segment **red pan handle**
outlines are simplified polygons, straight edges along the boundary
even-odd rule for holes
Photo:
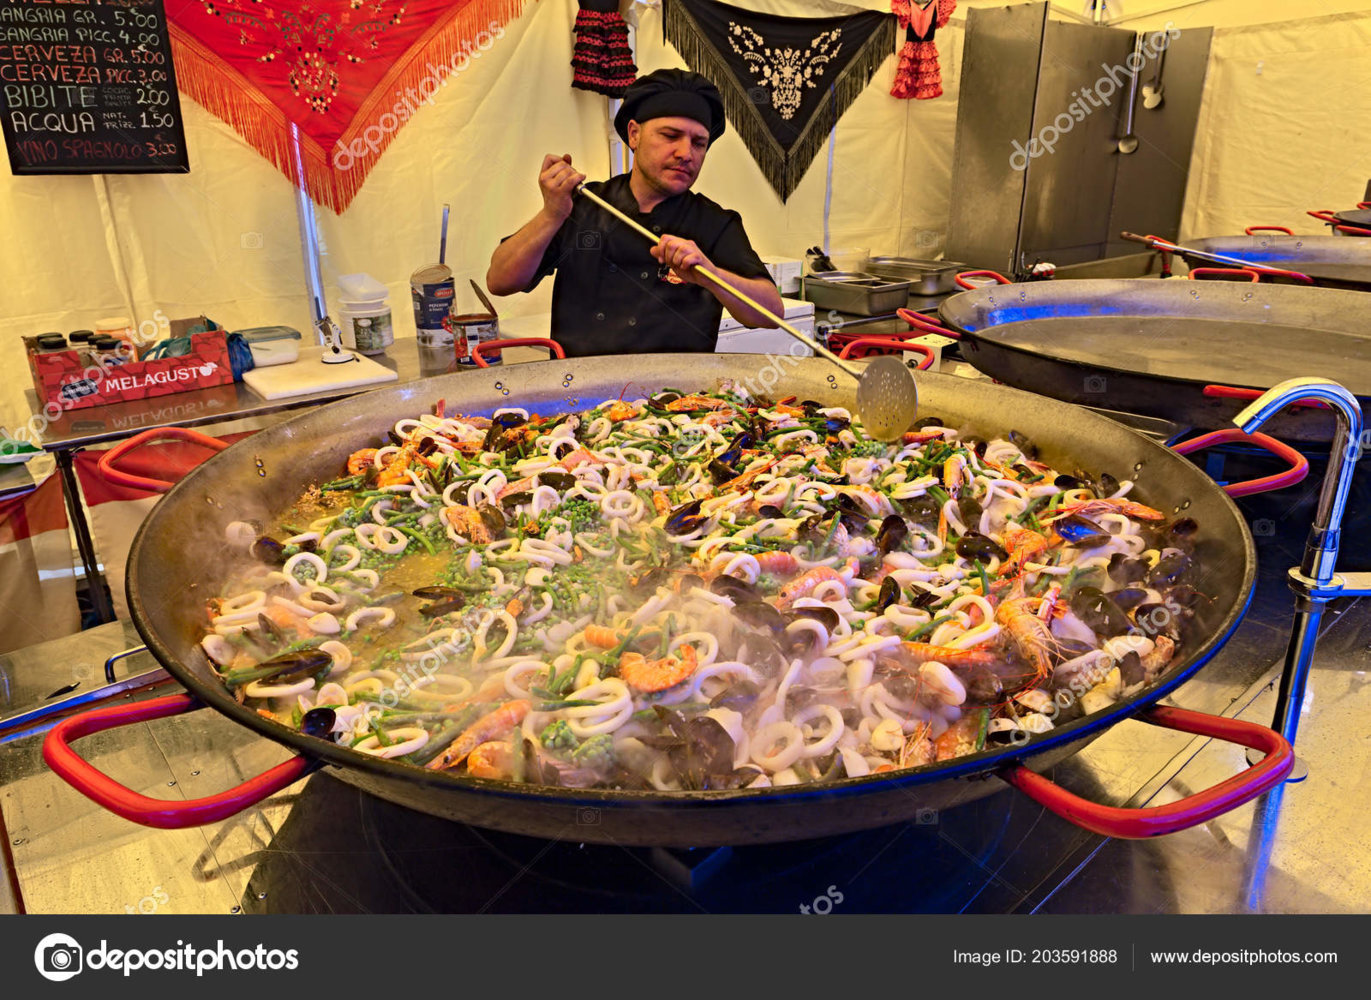
[[[1218,385],[1206,385],[1202,392],[1204,396],[1212,398],[1232,399],[1248,401],[1257,399],[1264,394],[1264,390]],[[1312,399],[1308,401],[1294,404],[1289,408],[1316,408],[1327,409],[1328,405],[1317,399]]]
[[[1357,206],[1359,210],[1366,210],[1371,209],[1371,201],[1363,201],[1359,202]]]
[[[1295,760],[1291,745],[1274,730],[1252,723],[1172,707],[1156,706],[1138,715],[1139,720],[1164,728],[1227,741],[1265,752],[1262,762],[1208,789],[1164,805],[1134,809],[1106,806],[1084,800],[1018,763],[999,772],[999,776],[1045,808],[1080,827],[1105,836],[1127,839],[1143,839],[1177,832],[1205,823],[1242,805],[1279,784],[1289,774]]]
[[[1344,225],[1336,225],[1336,230],[1347,235],[1363,237],[1371,236],[1371,229],[1362,228]]]
[[[1011,280],[992,270],[973,270],[959,273],[954,280],[957,285],[967,291],[979,287],[964,280],[969,277],[990,277],[997,283],[1003,285],[1012,284]]]
[[[1282,226],[1250,226],[1245,228],[1245,235],[1251,236],[1259,232],[1276,232],[1291,236],[1296,235],[1290,228]]]
[[[482,355],[488,352],[496,352],[505,348],[527,346],[547,348],[550,352],[550,357],[561,360],[565,359],[565,353],[560,344],[553,340],[545,338],[515,338],[489,341],[479,344],[471,350],[472,357],[478,367],[485,368],[490,367]]]
[[[1310,210],[1305,214],[1331,225],[1336,225],[1338,222],[1332,210],[1324,210],[1314,211]]]
[[[153,441],[175,439],[183,440],[218,452],[230,447],[228,443],[188,428],[156,428],[142,432],[106,451],[97,462],[98,473],[107,481],[115,485],[155,493],[167,493],[175,483],[140,476],[117,469],[114,464],[120,458],[136,448]]]
[[[113,780],[80,756],[69,743],[82,737],[126,725],[172,716],[203,707],[202,703],[186,693],[98,709],[64,719],[49,732],[43,744],[43,755],[50,768],[72,787],[107,810],[133,822],[161,829],[183,829],[221,821],[279,792],[314,769],[318,763],[302,756],[294,757],[236,787],[205,798],[180,801],[159,800],[139,794]]]
[[[1254,270],[1243,268],[1221,268],[1201,267],[1190,269],[1189,274],[1189,280],[1198,280],[1212,278],[1220,280],[1237,280],[1241,277],[1250,277],[1251,283],[1259,283],[1261,276]]]
[[[897,316],[910,325],[912,329],[928,334],[934,334],[957,340],[961,338],[961,332],[945,326],[939,321],[906,308],[896,310]]]
[[[1289,463],[1291,467],[1283,472],[1269,476],[1227,485],[1222,488],[1232,498],[1272,491],[1299,483],[1308,476],[1309,464],[1306,458],[1296,450],[1269,436],[1261,433],[1248,434],[1235,427],[1219,430],[1173,445],[1172,450],[1181,455],[1187,455],[1223,443],[1244,443],[1256,445]]]
[[[888,349],[896,348],[902,351],[919,353],[923,355],[923,359],[919,364],[917,370],[924,371],[930,368],[935,358],[935,353],[930,347],[898,340],[897,335],[889,337],[876,336],[855,338],[847,343],[839,354],[839,358],[845,360],[851,356],[854,348],[869,348],[876,347]],[[865,349],[859,357],[864,357],[866,353]]]

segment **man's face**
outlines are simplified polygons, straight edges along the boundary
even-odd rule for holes
[[[653,189],[668,197],[683,193],[692,186],[702,167],[709,144],[709,133],[705,126],[694,119],[683,117],[650,118],[646,123],[630,122],[628,128],[629,145],[635,152],[635,168]]]

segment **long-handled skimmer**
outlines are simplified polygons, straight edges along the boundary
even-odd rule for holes
[[[723,279],[704,268],[696,268],[697,272],[741,301],[822,357],[840,368],[858,382],[856,409],[866,431],[873,438],[887,442],[896,441],[912,424],[918,412],[917,386],[908,368],[895,356],[883,355],[867,363],[863,369],[856,368],[764,307]],[[575,190],[656,245],[660,237],[580,184]]]

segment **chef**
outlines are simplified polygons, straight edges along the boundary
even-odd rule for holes
[[[487,277],[487,288],[497,296],[529,291],[554,271],[551,334],[569,356],[666,352],[713,352],[723,309],[747,327],[772,327],[776,324],[697,272],[706,268],[778,316],[783,308],[780,295],[747,237],[740,215],[690,190],[699,175],[709,147],[726,130],[721,94],[707,78],[692,72],[667,68],[638,79],[626,92],[614,128],[635,154],[631,172],[585,186],[661,237],[656,245],[574,191],[587,178],[573,167],[570,155],[544,157],[539,180],[544,207],[520,230],[503,241],[493,254]]]

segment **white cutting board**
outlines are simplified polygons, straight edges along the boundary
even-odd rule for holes
[[[339,364],[325,364],[320,360],[327,348],[316,346],[301,349],[297,360],[287,364],[256,368],[244,374],[243,382],[258,395],[269,400],[309,394],[335,389],[352,388],[398,380],[398,373],[364,356],[353,354],[357,360]]]

